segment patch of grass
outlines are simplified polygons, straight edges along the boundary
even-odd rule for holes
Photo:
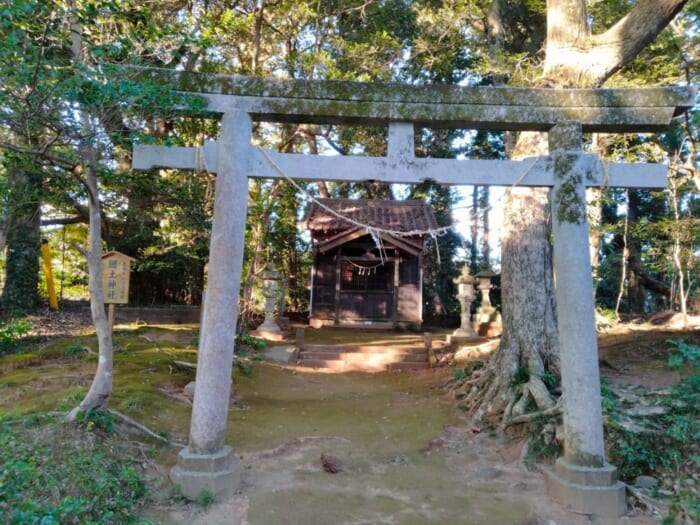
[[[143,402],[140,398],[136,397],[130,397],[123,400],[119,405],[120,409],[129,411],[134,412],[140,412],[143,408]]]
[[[94,523],[137,523],[139,509],[144,503],[147,493],[145,479],[129,461],[128,442],[121,442],[111,436],[102,439],[82,425],[77,426],[58,422],[45,414],[33,414],[22,418],[0,417],[0,487],[0,522],[10,524],[40,523],[45,524]]]
[[[41,364],[43,359],[42,356],[32,352],[31,353],[17,352],[19,353],[7,354],[0,358],[0,370],[8,371],[11,370],[27,368]]]
[[[86,346],[78,344],[73,344],[66,349],[64,353],[65,357],[76,358],[86,353]]]
[[[69,410],[74,407],[78,405],[84,398],[88,390],[84,388],[81,388],[74,390],[64,397],[60,406],[61,409],[65,410]]]

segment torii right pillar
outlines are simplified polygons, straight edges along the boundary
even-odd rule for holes
[[[549,132],[549,148],[554,170],[554,185],[551,193],[554,272],[556,293],[563,397],[564,456],[557,459],[553,471],[548,472],[548,483],[550,491],[560,502],[574,512],[616,518],[624,514],[626,509],[625,486],[617,480],[617,469],[605,461],[603,426],[597,342],[589,248],[589,230],[587,221],[585,192],[586,180],[592,176],[582,158],[582,128],[579,122],[568,122],[555,125]]]

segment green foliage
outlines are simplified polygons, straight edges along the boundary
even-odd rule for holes
[[[700,346],[686,343],[685,341],[678,339],[674,340],[670,339],[666,341],[674,348],[674,353],[668,358],[668,364],[671,368],[678,369],[682,368],[685,364],[691,367],[700,367]]]
[[[618,402],[617,397],[611,388],[610,381],[606,378],[601,378],[601,395],[603,411],[615,421],[617,418]]]
[[[114,417],[109,411],[95,410],[90,410],[86,412],[79,412],[77,415],[77,421],[79,425],[89,432],[95,432],[108,434],[113,432]]]
[[[205,509],[207,509],[213,504],[215,500],[215,496],[210,492],[204,489],[197,500],[197,503]]]
[[[559,379],[555,374],[548,370],[546,370],[541,377],[543,382],[549,389],[553,388],[558,384]]]
[[[700,469],[700,376],[697,372],[685,378],[671,389],[670,395],[662,397],[660,403],[670,409],[667,413],[647,423],[647,429],[640,431],[630,431],[620,423],[621,413],[619,404],[610,391],[603,391],[603,406],[606,416],[605,427],[609,458],[619,469],[621,479],[632,482],[637,475],[654,475],[680,481],[675,488],[671,501],[673,512],[683,512],[691,521],[700,519],[700,509],[697,504],[697,499],[681,481],[698,475]]]
[[[65,349],[64,355],[68,357],[75,358],[85,353],[85,345],[78,344],[74,344]]]
[[[19,349],[17,345],[20,339],[27,335],[31,329],[31,324],[25,320],[16,320],[0,325],[0,356],[16,352]]]
[[[521,366],[516,370],[510,383],[510,387],[515,390],[519,388],[522,385],[528,382],[530,378],[530,373],[527,367]]]
[[[251,336],[247,334],[238,334],[235,340],[237,348],[246,347],[250,347],[257,351],[261,351],[266,348],[266,344],[264,340]]]
[[[484,366],[484,361],[472,361],[467,364],[461,368],[458,368],[453,371],[453,377],[458,381],[469,378],[474,371],[482,369]]]
[[[112,524],[138,522],[138,508],[143,505],[147,493],[144,478],[127,461],[128,453],[120,443],[111,439],[95,438],[81,429],[55,422],[47,415],[35,414],[18,420],[9,416],[0,417],[0,503],[0,522],[17,525],[31,523],[51,524],[90,523]]]
[[[536,416],[531,422],[528,429],[528,461],[551,460],[560,456],[563,452],[563,444],[555,439],[555,428],[556,420],[546,416]]]
[[[243,361],[240,360],[236,362],[236,365],[238,369],[244,376],[249,377],[252,375],[253,371],[252,366],[249,364]]]

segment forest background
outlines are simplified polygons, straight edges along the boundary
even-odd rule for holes
[[[204,290],[215,179],[205,168],[196,173],[173,170],[131,171],[131,147],[134,141],[196,146],[218,135],[216,121],[182,116],[172,110],[182,103],[168,86],[150,85],[113,66],[132,65],[192,71],[292,78],[428,84],[546,86],[542,77],[547,4],[544,0],[371,1],[367,0],[290,1],[64,1],[48,3],[29,0],[4,6],[0,15],[0,259],[3,269],[0,309],[6,318],[35,310],[46,292],[39,259],[42,237],[53,251],[58,292],[62,299],[86,299],[89,208],[84,159],[87,151],[95,159],[103,250],[117,250],[135,258],[129,303],[140,305],[199,304]],[[698,179],[697,169],[698,116],[691,112],[661,135],[587,135],[585,148],[615,162],[669,162],[669,187],[664,191],[606,189],[592,198],[592,240],[597,302],[602,311],[641,314],[671,309],[697,309]],[[458,314],[453,279],[466,262],[473,272],[497,264],[498,239],[490,232],[489,210],[497,205],[488,187],[468,188],[464,193],[428,182],[405,187],[379,183],[335,184],[320,180],[303,184],[309,196],[328,198],[420,198],[432,204],[441,225],[453,224],[458,209],[469,210],[468,225],[427,243],[424,270],[424,312],[427,319]],[[308,238],[296,232],[307,198],[285,181],[251,180],[242,291],[242,320],[262,311],[261,273],[273,263],[284,274],[287,312],[307,312],[311,254]],[[697,20],[700,2],[691,1],[657,38],[632,62],[605,84],[607,88],[697,83],[700,52]],[[255,131],[256,144],[282,151],[352,155],[383,155],[386,151],[386,129],[313,125],[257,124]],[[417,155],[441,158],[505,159],[515,139],[506,133],[427,129],[417,130]],[[593,32],[604,30],[637,3],[623,0],[586,1]],[[76,28],[81,28],[82,60],[77,60],[71,49]]]

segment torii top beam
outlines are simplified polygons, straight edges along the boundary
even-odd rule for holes
[[[390,83],[368,83],[337,81],[293,80],[186,72],[141,67],[136,74],[161,84],[171,84],[181,91],[200,95],[207,100],[207,109],[215,113],[237,110],[248,112],[254,120],[265,121],[332,124],[383,125],[393,121],[413,122],[417,126],[433,128],[474,129],[513,131],[547,131],[556,124],[565,121],[581,122],[583,132],[650,132],[663,130],[673,117],[694,106],[697,88],[682,86],[636,89],[570,89],[566,90],[502,87],[421,86]]]

